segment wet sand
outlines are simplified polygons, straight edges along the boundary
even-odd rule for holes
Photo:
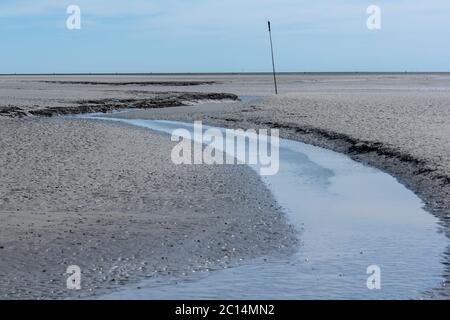
[[[7,270],[5,276],[0,276],[0,292],[3,297],[62,297],[75,294],[65,291],[65,265],[80,264],[86,275],[84,295],[113,289],[118,284],[152,275],[153,271],[182,273],[197,268],[221,267],[228,259],[232,265],[240,259],[288,251],[297,238],[269,193],[250,169],[238,166],[203,166],[175,167],[167,158],[171,148],[161,135],[141,129],[118,124],[31,117],[16,119],[0,117],[1,144],[0,231],[1,270]],[[387,171],[419,195],[430,211],[440,218],[448,234],[450,213],[450,133],[450,76],[445,74],[377,75],[280,75],[280,96],[247,103],[211,104],[131,111],[120,117],[189,121],[198,120],[226,127],[281,128],[281,136],[298,140],[349,154],[355,159]],[[123,99],[147,98],[152,92],[224,92],[241,95],[270,96],[272,91],[270,75],[212,75],[208,76],[134,77],[109,77],[106,81],[126,82],[147,81],[212,81],[216,83],[185,86],[61,84],[37,81],[55,81],[54,77],[0,78],[0,104],[4,109],[72,106],[80,100]],[[58,77],[57,81],[80,81],[79,77]],[[448,290],[436,290],[432,297],[445,297]],[[105,81],[105,77],[95,77],[95,81]],[[222,243],[229,243],[224,254]]]
[[[390,75],[314,76],[297,76],[296,82],[301,83],[296,90],[292,88],[294,80],[285,77],[287,93],[251,102],[220,105],[205,105],[192,108],[181,108],[130,112],[119,117],[147,119],[161,119],[185,121],[202,120],[206,123],[229,127],[252,128],[280,128],[282,137],[294,139],[349,154],[354,158],[379,168],[392,174],[422,197],[429,209],[435,213],[445,222],[450,218],[450,75],[429,75]],[[249,88],[257,87],[256,82],[247,84]],[[250,89],[248,95],[256,93]],[[316,83],[311,87],[310,82]]]
[[[120,285],[152,277],[171,275],[183,276],[198,271],[227,267],[245,260],[270,254],[288,254],[297,243],[295,231],[288,225],[282,212],[276,205],[270,193],[251,169],[241,166],[176,166],[169,160],[173,144],[167,136],[125,125],[78,120],[29,118],[25,119],[1,119],[0,194],[0,298],[58,298],[84,296],[109,292]],[[75,292],[66,289],[66,268],[70,265],[79,265],[82,270],[82,290]]]
[[[280,128],[282,137],[297,140],[347,154],[356,160],[380,169],[390,174],[418,195],[424,203],[427,210],[439,218],[446,234],[450,236],[450,77],[446,75],[384,75],[310,76],[297,78],[298,88],[293,88],[293,80],[288,77],[281,78],[287,83],[283,89],[287,92],[277,96],[264,97],[257,101],[216,106],[211,104],[194,108],[179,108],[168,110],[134,111],[120,117],[146,119],[161,119],[185,121],[203,120],[207,124],[233,128]],[[434,298],[447,298],[450,269],[446,269],[447,280],[443,288],[437,288],[428,295]],[[443,259],[448,266],[449,252]],[[250,91],[246,94],[257,94],[258,90]]]

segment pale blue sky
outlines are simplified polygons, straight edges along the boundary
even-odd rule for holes
[[[271,71],[271,64],[266,21],[272,19],[277,68],[282,71],[450,71],[450,0],[314,0],[125,0],[0,0],[0,73],[127,72],[238,72]],[[71,4],[80,5],[82,12],[82,30],[66,30],[66,7]],[[382,8],[382,30],[371,31],[366,28],[366,8],[373,3]]]

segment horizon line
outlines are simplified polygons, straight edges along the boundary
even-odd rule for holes
[[[95,73],[97,72],[63,73],[0,73],[0,76],[111,76],[134,75],[149,76],[182,75],[270,75],[274,73],[265,71],[263,72],[154,72],[156,73],[150,72],[143,73],[137,72],[103,72]],[[294,71],[290,72],[277,72],[277,74],[284,75],[304,74],[309,75],[332,74],[405,74],[450,74],[450,71],[311,71],[309,72]]]

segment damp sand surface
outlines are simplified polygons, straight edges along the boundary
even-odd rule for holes
[[[417,196],[386,173],[360,164],[341,154],[295,141],[282,139],[280,143],[280,171],[275,175],[261,177],[286,213],[290,221],[300,233],[301,245],[296,253],[284,259],[255,259],[235,268],[196,275],[182,279],[161,281],[151,280],[139,284],[139,289],[131,287],[101,298],[122,299],[309,299],[416,299],[424,297],[424,293],[443,284],[445,253],[448,244],[448,240],[435,217],[423,210],[423,204]],[[191,131],[187,137],[194,139],[194,124],[169,121],[147,120],[114,120],[171,134],[175,129],[183,128]],[[369,290],[367,286],[367,269],[371,266],[378,266],[382,273],[382,290]],[[260,173],[260,166],[251,166]],[[226,140],[221,150],[226,151]]]
[[[450,74],[292,74],[279,76],[280,96],[273,96],[272,75],[236,75],[97,76],[0,76],[0,104],[6,114],[14,114],[17,108],[76,107],[79,100],[105,100],[150,99],[154,102],[154,92],[197,92],[208,93],[223,92],[246,96],[267,97],[261,100],[229,104],[209,104],[129,112],[120,116],[132,119],[161,119],[191,122],[197,120],[223,127],[246,128],[279,127],[283,137],[325,147],[348,155],[353,159],[388,172],[420,197],[429,212],[437,217],[448,236],[450,211],[449,156],[449,124]],[[78,240],[90,233],[89,243],[101,242],[82,249],[88,255],[110,260],[110,264],[99,263],[89,271],[96,280],[97,285],[88,285],[82,295],[110,290],[154,274],[148,271],[155,269],[160,276],[181,269],[177,263],[161,263],[161,268],[145,268],[145,259],[135,266],[142,272],[127,272],[130,257],[121,253],[136,247],[130,236],[125,246],[125,237],[111,240],[124,230],[139,225],[141,221],[132,219],[143,208],[157,208],[150,199],[166,199],[157,201],[161,208],[170,208],[176,197],[163,197],[159,190],[173,183],[177,190],[193,190],[186,185],[175,183],[173,178],[161,178],[162,183],[139,181],[143,172],[151,172],[167,159],[151,165],[139,160],[139,156],[158,159],[150,150],[170,151],[166,142],[147,147],[136,127],[123,130],[121,125],[53,120],[52,125],[37,117],[13,119],[0,115],[1,147],[1,188],[0,208],[2,223],[0,250],[5,258],[1,270],[9,270],[2,279],[2,297],[45,297],[78,296],[65,290],[65,275],[58,266],[55,274],[45,267],[56,265],[70,256],[67,252],[80,245]],[[77,206],[85,206],[93,211],[83,213],[85,218],[93,217],[89,224],[90,232],[77,233],[75,226],[80,223],[72,212],[83,210]],[[131,180],[126,188],[118,187],[118,194],[104,179],[113,181],[122,167],[121,179]],[[163,221],[147,225],[155,236],[155,244],[160,243],[162,252],[167,252],[160,239]],[[103,233],[97,217],[111,215],[113,219]],[[228,206],[217,205],[217,195],[207,203],[218,213]],[[437,289],[430,296],[436,298],[448,298],[448,289]],[[152,190],[156,198],[143,196],[141,200],[133,198],[144,190]],[[210,255],[220,256],[219,246],[208,249]],[[52,229],[70,240],[62,241],[60,235],[49,237]],[[181,87],[180,82],[197,81],[195,85]],[[156,85],[160,81],[172,82],[174,86]],[[86,184],[85,173],[89,173],[92,185]],[[253,180],[246,177],[242,190]],[[84,160],[76,153],[88,153]],[[65,184],[61,191],[55,190],[56,186]],[[235,205],[249,203],[251,197]],[[55,223],[56,219],[65,219],[63,224]],[[254,245],[268,244],[260,239]],[[59,83],[60,81],[83,82],[89,83]],[[114,212],[102,210],[103,204]],[[120,219],[125,227],[116,227]],[[258,191],[256,180],[252,188]],[[163,94],[162,99],[174,96]],[[174,266],[169,272],[165,266]],[[146,132],[143,137],[155,134]],[[188,206],[185,212],[194,211]],[[238,177],[230,183],[241,181]],[[71,188],[70,180],[76,182]],[[119,84],[104,84],[111,81]],[[67,159],[63,155],[74,155]],[[272,240],[281,238],[275,235]]]
[[[298,245],[296,233],[256,173],[249,168],[238,166],[176,166],[169,160],[173,144],[167,136],[134,126],[77,119],[47,118],[26,118],[22,119],[0,119],[0,177],[0,299],[55,299],[85,297],[111,292],[125,285],[149,278],[180,277],[204,270],[214,270],[238,264],[251,258],[272,255],[287,256]],[[66,286],[66,268],[71,265],[79,265],[82,271],[82,291],[69,291]]]

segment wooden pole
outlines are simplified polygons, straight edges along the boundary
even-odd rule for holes
[[[278,90],[277,83],[275,66],[274,55],[272,38],[271,29],[271,23],[269,20],[268,23],[269,35],[270,39],[271,51],[272,60],[273,72],[275,91],[275,94],[278,94]]]

